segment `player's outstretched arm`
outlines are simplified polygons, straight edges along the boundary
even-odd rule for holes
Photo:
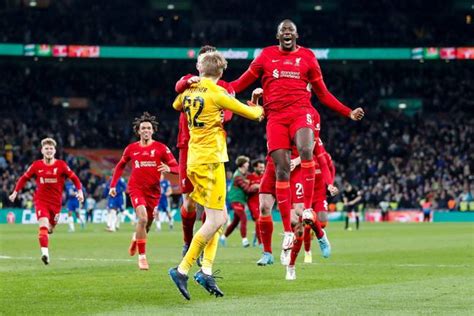
[[[9,199],[12,202],[14,202],[18,194],[23,188],[28,181],[35,175],[35,166],[33,163],[28,169],[18,180],[15,186],[14,191],[10,194]]]
[[[77,176],[72,170],[70,170],[70,174],[67,176],[70,178],[77,190],[76,194],[75,194],[77,198],[81,204],[84,200],[84,197],[82,189],[82,185],[79,178]]]
[[[127,147],[124,151],[122,156],[120,160],[115,167],[110,185],[109,195],[113,197],[116,195],[116,186],[125,168],[127,163],[131,160],[129,152],[129,147]],[[115,195],[112,195],[112,191],[114,191]]]
[[[235,93],[239,93],[243,91],[258,79],[259,76],[257,75],[249,69],[243,73],[238,79],[231,82],[230,83],[230,84],[233,88],[235,91]]]
[[[321,76],[320,78],[315,80],[311,81],[312,88],[318,99],[324,106],[328,107],[333,110],[344,116],[349,117],[352,110],[348,107],[343,104],[333,95],[331,93],[327,88]]]
[[[263,108],[260,106],[248,106],[238,101],[238,100],[224,92],[215,94],[215,100],[216,104],[224,109],[229,110],[236,114],[249,119],[254,120],[260,120],[263,115]]]
[[[183,93],[186,89],[190,87],[191,84],[196,83],[200,81],[200,77],[191,75],[192,74],[187,74],[189,75],[184,76],[178,81],[176,83],[175,87],[175,91],[179,94]]]

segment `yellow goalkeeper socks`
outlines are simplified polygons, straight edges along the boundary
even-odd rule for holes
[[[222,228],[217,232],[216,232],[209,242],[207,244],[204,250],[204,252],[202,264],[202,271],[206,274],[211,275],[212,273],[212,268],[214,260],[216,256],[218,245],[219,238],[221,231],[222,233]]]
[[[187,252],[178,267],[178,271],[183,274],[187,275],[189,271],[206,246],[207,243],[204,237],[198,232],[194,236]]]

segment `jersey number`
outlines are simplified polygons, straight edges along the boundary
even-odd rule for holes
[[[303,194],[303,187],[301,183],[296,183],[296,195],[298,196],[302,196]]]
[[[186,113],[188,121],[188,126],[189,128],[194,127],[203,127],[204,123],[198,121],[199,116],[202,112],[204,107],[204,99],[201,97],[196,97],[192,100],[189,96],[185,96],[187,97],[184,97],[184,112]],[[193,117],[191,111],[191,107],[196,108],[198,108]]]

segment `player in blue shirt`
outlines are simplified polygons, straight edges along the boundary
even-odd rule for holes
[[[107,221],[107,226],[106,230],[110,232],[115,232],[120,227],[121,215],[125,208],[125,203],[126,199],[125,197],[125,193],[127,186],[126,182],[124,178],[120,178],[116,186],[116,191],[117,193],[115,197],[110,196],[108,193],[109,192],[111,179],[107,182],[104,191],[104,196],[107,197],[108,216]]]
[[[163,216],[161,216],[160,212],[167,216],[169,224],[170,229],[172,229],[174,223],[170,208],[169,198],[172,193],[172,190],[170,181],[164,178],[164,176],[162,173],[160,182],[161,192],[161,196],[157,207],[155,210],[155,219],[157,230],[161,230],[161,224],[163,221]]]
[[[74,185],[71,181],[66,181],[65,185],[66,203],[66,207],[68,211],[68,217],[67,221],[69,226],[69,232],[73,232],[75,231],[73,214],[75,214],[78,222],[80,223],[82,228],[86,227],[85,226],[85,221],[81,217],[79,213],[80,204],[76,196],[77,194],[77,190]]]

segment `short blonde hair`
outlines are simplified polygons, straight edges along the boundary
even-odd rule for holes
[[[227,62],[224,56],[220,52],[216,51],[210,51],[203,54],[199,55],[198,60],[199,69],[201,73],[201,75],[205,76],[216,77],[221,77],[223,72],[227,67]]]
[[[44,147],[46,145],[51,145],[55,147],[57,146],[57,145],[56,141],[52,138],[48,138],[50,137],[46,138],[45,138],[41,140],[41,146]]]

